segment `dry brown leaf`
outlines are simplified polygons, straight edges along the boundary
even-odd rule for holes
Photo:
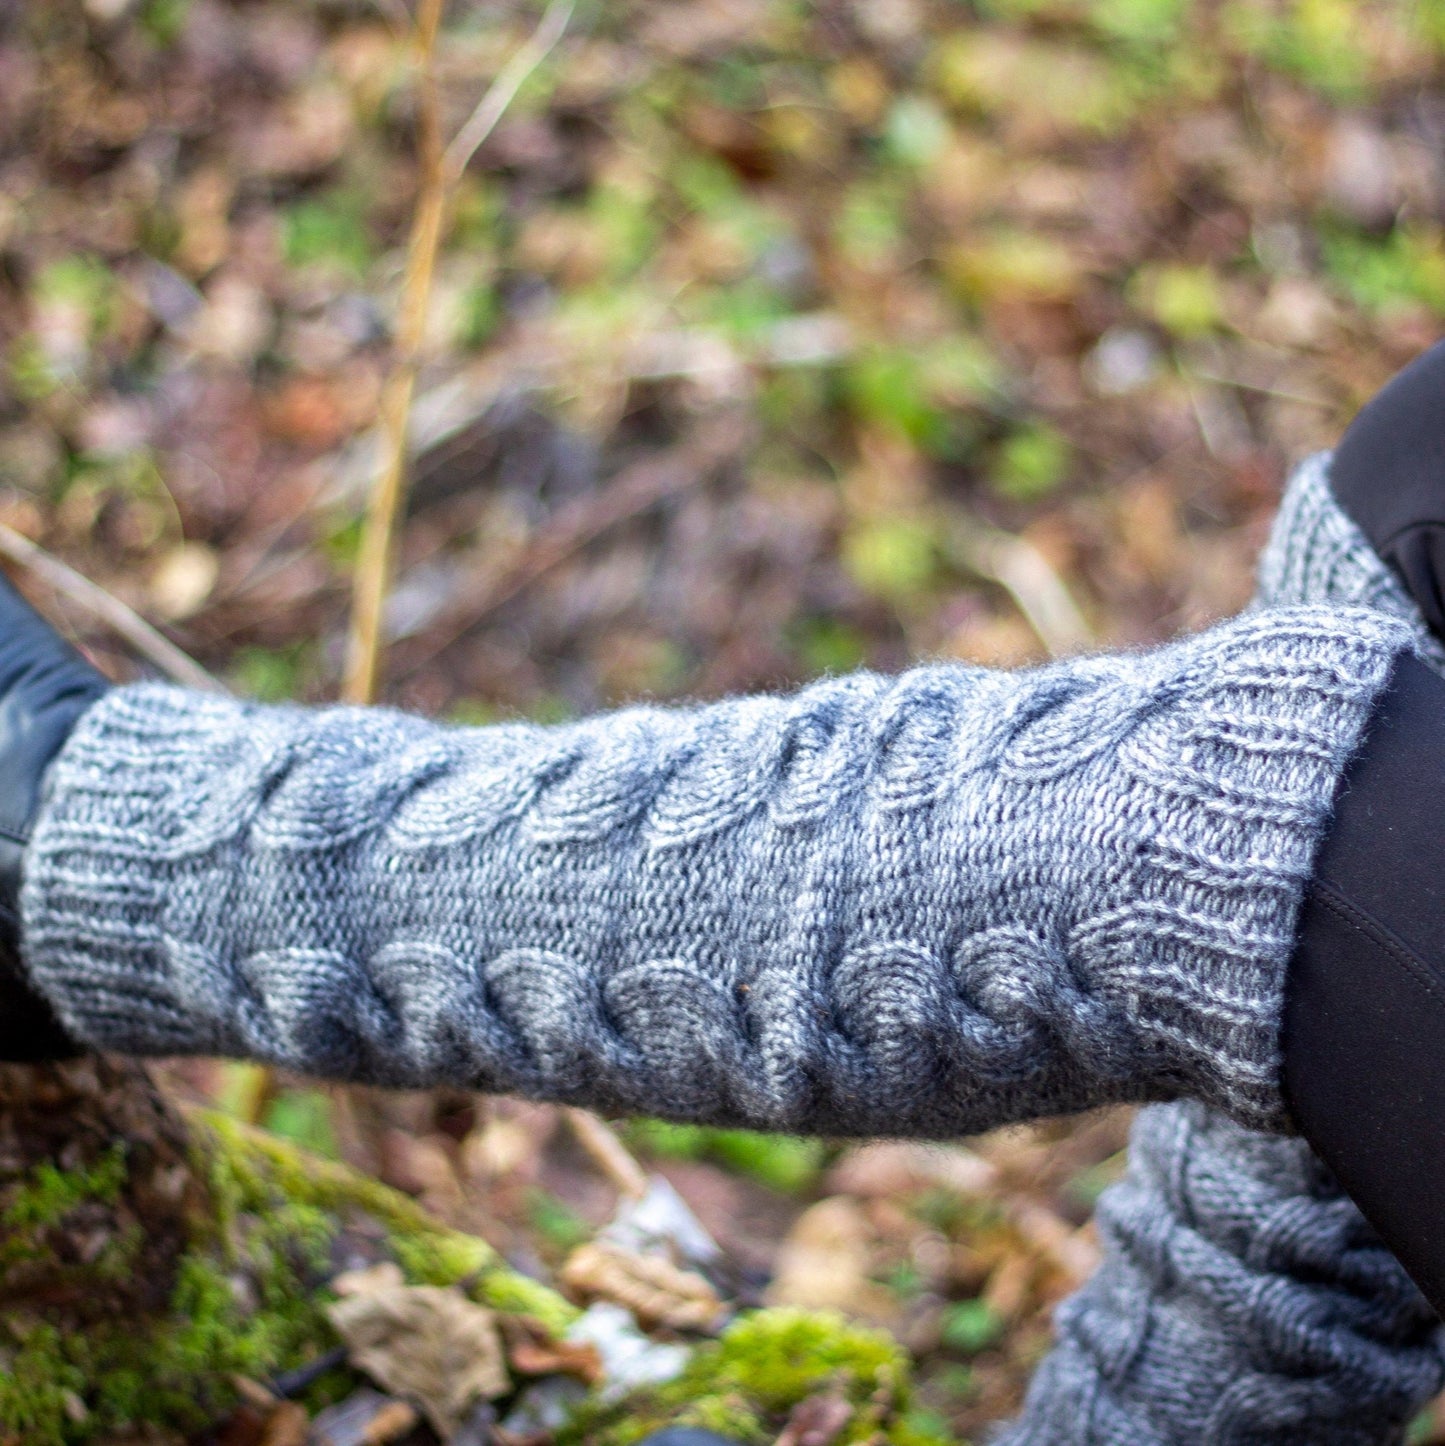
[[[386,1403],[376,1412],[363,1437],[364,1446],[385,1446],[409,1433],[417,1424],[417,1411],[406,1401],[394,1400]]]
[[[509,1364],[514,1372],[524,1375],[570,1375],[594,1385],[603,1375],[601,1356],[592,1343],[560,1340],[551,1335],[540,1323],[525,1317],[502,1317],[500,1322]]]
[[[352,1274],[336,1283],[346,1293],[328,1309],[329,1318],[348,1349],[350,1362],[386,1389],[417,1403],[444,1441],[457,1430],[468,1408],[479,1398],[493,1399],[511,1388],[494,1313],[468,1300],[456,1290],[396,1284],[397,1274],[383,1266]]]
[[[1030,1254],[1009,1254],[1000,1261],[991,1273],[982,1297],[985,1303],[1004,1321],[1012,1324],[1020,1317],[1029,1301],[1036,1273],[1036,1262]]]
[[[395,1262],[383,1261],[371,1266],[350,1270],[335,1277],[331,1283],[331,1288],[338,1297],[346,1298],[399,1289],[405,1286],[404,1274]]]
[[[266,1422],[259,1441],[259,1446],[305,1446],[309,1435],[310,1417],[305,1408],[293,1402],[280,1402],[272,1410]]]
[[[1019,1232],[1034,1250],[1049,1260],[1063,1275],[1070,1289],[1076,1288],[1092,1275],[1100,1262],[1101,1255],[1097,1242],[1088,1226],[1076,1228],[1042,1205],[1027,1201],[1020,1201],[1012,1209],[1012,1221]]]
[[[598,1241],[582,1245],[571,1254],[561,1273],[562,1283],[581,1295],[609,1300],[627,1307],[643,1321],[686,1330],[705,1330],[719,1323],[725,1310],[712,1285],[697,1272],[682,1270],[663,1257],[636,1255],[606,1242]]]
[[[831,1197],[811,1207],[798,1218],[778,1254],[775,1276],[765,1296],[767,1303],[810,1309],[834,1309],[884,1322],[897,1314],[896,1303],[888,1293],[869,1279],[872,1263],[872,1231],[865,1215],[856,1202],[846,1197]]]

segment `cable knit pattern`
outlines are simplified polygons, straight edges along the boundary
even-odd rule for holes
[[[1190,1102],[1152,1105],[1137,1117],[1126,1181],[1104,1192],[1096,1214],[1105,1255],[1096,1276],[1057,1312],[1058,1344],[1033,1378],[1023,1417],[995,1446],[1380,1446],[1401,1441],[1408,1422],[1445,1383],[1445,1343],[1440,1324],[1409,1278],[1302,1140],[1260,1134]],[[1421,656],[1445,669],[1445,656],[1398,581],[1336,501],[1328,486],[1328,456],[1305,463],[1292,478],[1260,564],[1258,607],[1360,602],[1414,624]]]
[[[949,1136],[1110,1101],[1197,1096],[1254,1125],[1282,1127],[1277,1048],[1282,981],[1301,895],[1337,779],[1410,630],[1376,611],[1306,609],[1255,615],[1151,654],[1085,658],[1015,675],[955,665],[823,681],[791,697],[752,697],[691,709],[636,708],[573,725],[449,729],[391,711],[252,706],[148,684],[116,690],[87,714],[54,765],[27,861],[23,938],[32,975],[79,1039],[120,1052],[239,1054],[326,1076],[413,1087],[443,1082],[678,1118],[820,1133]]]
[[[1146,1108],[1135,1121],[1127,1178],[1104,1193],[1096,1215],[1106,1258],[1094,1277],[1055,1315],[1059,1342],[1034,1376],[1023,1417],[995,1446],[1380,1446],[1401,1441],[1406,1423],[1443,1384],[1439,1323],[1396,1261],[1302,1141],[1253,1132],[1191,1101]]]

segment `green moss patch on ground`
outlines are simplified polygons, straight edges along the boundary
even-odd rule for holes
[[[77,1330],[48,1324],[42,1307],[7,1311],[0,1323],[0,1442],[39,1446],[78,1446],[140,1423],[163,1431],[190,1432],[223,1414],[234,1401],[236,1376],[262,1381],[320,1357],[337,1343],[325,1317],[333,1243],[342,1229],[361,1228],[373,1236],[379,1256],[394,1258],[412,1284],[459,1285],[473,1298],[501,1311],[533,1317],[557,1332],[576,1314],[560,1296],[510,1270],[484,1241],[440,1225],[409,1198],[337,1163],[317,1160],[295,1147],[216,1115],[195,1118],[194,1167],[207,1183],[214,1209],[201,1221],[179,1262],[167,1309],[146,1320],[103,1318]],[[38,1247],[38,1230],[53,1228],[78,1212],[115,1201],[127,1178],[122,1146],[91,1166],[67,1173],[48,1163],[36,1166],[5,1208],[5,1259]],[[124,1236],[112,1240],[86,1268],[96,1273],[125,1267]]]
[[[906,1353],[891,1336],[830,1313],[772,1309],[742,1315],[715,1341],[700,1347],[683,1373],[666,1385],[628,1395],[615,1402],[585,1404],[557,1441],[561,1446],[630,1446],[665,1423],[706,1428],[752,1446],[774,1441],[796,1406],[816,1396],[840,1397],[852,1411],[848,1422],[833,1439],[841,1446],[884,1441],[891,1446],[938,1446],[950,1439],[910,1409],[910,1367]]]

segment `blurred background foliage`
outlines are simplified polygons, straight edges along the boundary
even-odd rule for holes
[[[388,700],[461,721],[565,717],[641,695],[670,699],[791,685],[821,672],[939,657],[1013,666],[1079,647],[1147,643],[1238,609],[1288,464],[1331,441],[1359,403],[1445,324],[1445,3],[1419,0],[585,0],[457,187],[432,299],[414,420],[414,475],[389,618]],[[361,515],[379,456],[374,430],[417,186],[414,95],[398,0],[0,0],[0,520],[103,583],[248,695],[321,701],[336,696]],[[1088,1208],[1120,1164],[1121,1116],[928,1156],[643,1124],[632,1133],[771,1299],[840,1305],[892,1327],[920,1359],[924,1404],[954,1430],[972,1430],[1010,1408],[1047,1337],[1045,1309],[1089,1267]],[[608,1214],[608,1196],[542,1109],[441,1097],[370,1099],[367,1128],[300,1085],[252,1099],[253,1075],[196,1065],[175,1078],[324,1151],[348,1153],[545,1270]],[[443,105],[453,129],[537,23],[541,7],[521,0],[452,0],[438,56]],[[120,675],[136,667],[63,596],[39,598]]]

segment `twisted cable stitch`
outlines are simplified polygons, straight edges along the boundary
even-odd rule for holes
[[[1152,1106],[1139,1114],[1131,1137],[1129,1175],[1104,1193],[1096,1215],[1106,1259],[1094,1278],[1055,1312],[1059,1342],[1035,1374],[1022,1418],[995,1437],[995,1446],[1395,1446],[1407,1422],[1444,1381],[1439,1323],[1391,1254],[1381,1245],[1302,1141],[1252,1132],[1192,1101]]]
[[[1301,889],[1340,775],[1409,630],[1377,612],[1301,609],[1251,616],[1155,653],[1089,658],[1013,675],[954,665],[823,681],[792,696],[737,699],[694,709],[634,708],[569,726],[447,729],[391,711],[245,706],[148,684],[117,690],[88,713],[53,768],[26,867],[25,936],[30,971],[79,1038],[122,1052],[213,1052],[256,1057],[315,1074],[411,1086],[444,1082],[683,1118],[832,1134],[954,1135],[1112,1100],[1198,1095],[1255,1124],[1278,1127],[1277,1034],[1281,984]]]

